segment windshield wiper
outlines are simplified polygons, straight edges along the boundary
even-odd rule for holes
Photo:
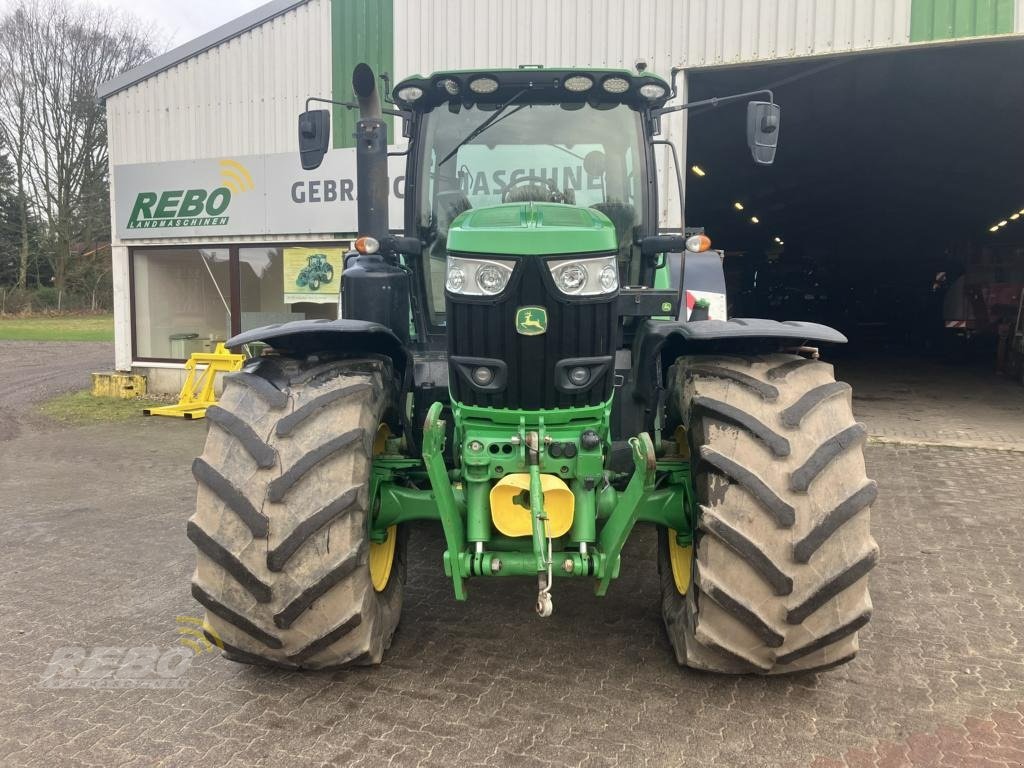
[[[443,159],[438,162],[438,168],[452,158],[460,148],[477,137],[490,127],[505,111],[513,103],[528,90],[524,88],[513,96],[507,101],[501,105],[487,118],[482,122],[457,144]]]

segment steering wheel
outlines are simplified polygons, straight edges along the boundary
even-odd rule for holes
[[[550,191],[550,202],[561,203],[566,201],[566,195],[559,190],[554,180],[545,177],[534,175],[519,176],[515,181],[510,181],[506,186],[503,192],[502,198],[502,202],[507,202],[510,193],[516,188],[526,183],[537,186],[547,186]]]

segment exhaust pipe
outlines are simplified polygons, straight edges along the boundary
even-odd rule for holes
[[[361,63],[354,68],[352,81],[360,112],[355,131],[358,228],[358,235],[373,237],[383,246],[389,233],[388,208],[388,130],[384,120],[374,72],[367,64]],[[390,329],[404,346],[410,342],[410,286],[408,274],[395,263],[391,253],[377,251],[346,258],[341,289],[341,317],[379,323]]]
[[[379,241],[388,234],[388,190],[389,184],[387,154],[388,144],[387,125],[382,118],[380,97],[377,89],[375,73],[369,65],[360,62],[354,69],[352,79],[353,88],[358,102],[360,117],[356,124],[355,138],[356,142],[358,235],[375,237]]]
[[[353,88],[356,96],[360,114],[360,119],[380,119],[382,115],[379,95],[377,91],[375,74],[370,66],[364,63],[360,63],[354,69],[352,79]]]

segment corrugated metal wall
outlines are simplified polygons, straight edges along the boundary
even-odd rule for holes
[[[351,80],[354,67],[361,62],[369,63],[377,74],[384,72],[393,73],[393,11],[392,0],[332,0],[333,78],[333,99],[349,102],[353,96]],[[355,111],[336,106],[332,118],[332,138],[334,147],[354,147],[354,132],[357,115]],[[389,124],[389,137],[394,135],[393,119],[386,118]]]
[[[111,96],[106,102],[111,164],[138,163],[297,150],[296,119],[308,94],[331,94],[331,0],[312,0],[201,54]]]
[[[912,0],[910,40],[916,42],[1011,33],[1014,29],[1014,0]]]
[[[673,65],[698,67],[903,45],[909,41],[910,0],[563,0],[558,3],[540,0],[511,3],[506,0],[395,0],[395,65],[398,76],[447,68],[478,66],[512,66],[522,63],[542,63],[550,65],[631,66],[637,58],[646,58],[657,71],[664,73]]]

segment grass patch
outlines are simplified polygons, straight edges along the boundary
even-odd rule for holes
[[[13,316],[0,318],[0,340],[34,341],[114,341],[114,323],[112,314],[99,315]]]
[[[126,400],[117,398],[93,397],[88,389],[58,396],[41,404],[39,408],[41,413],[55,420],[72,425],[81,425],[127,421],[137,417],[142,418],[142,408],[168,404],[168,402],[142,398]]]

